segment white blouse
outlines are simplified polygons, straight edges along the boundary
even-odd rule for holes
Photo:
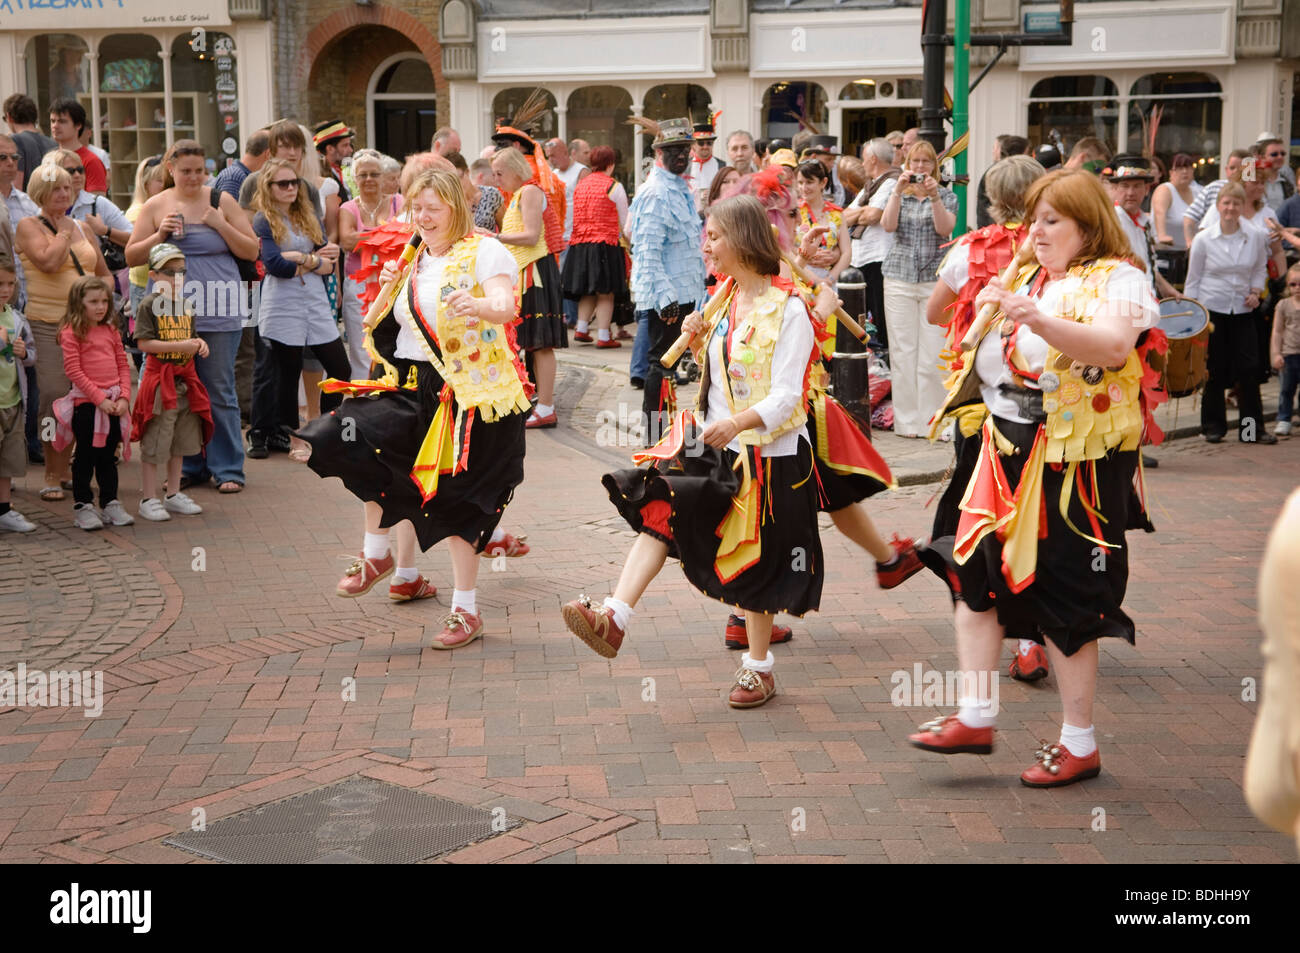
[[[445,272],[452,261],[451,255],[435,257],[425,251],[419,254],[411,266],[417,270],[411,280],[417,281],[416,292],[428,319],[434,317],[427,311],[439,300]],[[475,279],[480,285],[499,274],[509,277],[513,286],[518,280],[519,270],[514,258],[501,242],[485,236],[480,239],[475,266]],[[395,303],[394,314],[399,323],[394,356],[408,360],[423,361],[428,360],[420,344],[421,339],[413,326],[414,320],[410,307],[408,294],[405,287]]]

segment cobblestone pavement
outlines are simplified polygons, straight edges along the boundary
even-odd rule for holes
[[[722,700],[739,659],[721,646],[725,611],[693,591],[671,563],[645,596],[622,653],[606,662],[564,631],[558,606],[579,593],[608,594],[632,536],[614,516],[597,479],[631,449],[593,444],[597,412],[640,397],[601,364],[612,352],[572,349],[562,356],[561,428],[528,435],[527,476],[504,520],[534,547],[527,558],[484,562],[478,586],[487,637],[453,654],[428,649],[450,595],[450,563],[443,547],[419,557],[419,566],[441,589],[439,604],[392,605],[380,589],[359,600],[337,599],[332,589],[362,531],[360,509],[337,481],[325,482],[281,456],[248,463],[249,488],[234,497],[196,490],[204,515],[87,534],[71,527],[71,505],[38,502],[39,468],[17,484],[14,504],[41,525],[36,534],[0,537],[0,668],[94,667],[105,674],[103,715],[58,708],[0,709],[0,861],[196,863],[196,857],[161,844],[202,806],[209,821],[359,773],[475,805],[503,806],[524,825],[443,859],[458,861],[552,862],[993,861],[1017,862],[1294,861],[1294,845],[1253,818],[1241,798],[1242,761],[1257,703],[1243,700],[1243,681],[1261,673],[1254,593],[1262,543],[1300,465],[1300,439],[1269,448],[1182,440],[1158,451],[1162,466],[1148,481],[1157,534],[1130,536],[1134,564],[1126,606],[1140,627],[1137,645],[1104,644],[1096,717],[1105,770],[1099,779],[1056,791],[1029,791],[1016,780],[1040,738],[1055,737],[1060,713],[1054,678],[1031,687],[1002,678],[996,752],[945,759],[908,747],[904,737],[937,709],[890,703],[899,673],[955,666],[950,605],[938,581],[923,575],[888,593],[875,588],[867,558],[826,525],[827,577],[821,611],[794,622],[795,640],[777,649],[779,694],[766,708],[733,712]],[[915,485],[872,499],[870,509],[884,531],[925,536],[935,485]],[[896,466],[945,468],[947,449],[880,435],[881,452]],[[134,501],[140,477],[137,463],[123,466],[122,497]],[[341,700],[345,679],[356,679],[356,701]]]

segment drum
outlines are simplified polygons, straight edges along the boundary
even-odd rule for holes
[[[1209,312],[1200,302],[1190,298],[1166,298],[1159,302],[1161,317],[1157,326],[1168,337],[1169,347],[1162,382],[1165,391],[1172,397],[1183,397],[1193,394],[1203,386],[1208,378],[1208,348],[1210,333]]]

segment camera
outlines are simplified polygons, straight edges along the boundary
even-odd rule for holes
[[[923,183],[926,177],[925,175],[917,173],[908,173],[906,177],[906,182],[912,184],[918,184]]]

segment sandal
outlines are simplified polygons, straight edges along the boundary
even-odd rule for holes
[[[244,487],[243,484],[233,481],[227,481],[220,484],[217,488],[218,492],[224,494],[232,494],[241,492]]]
[[[40,490],[39,497],[42,501],[51,502],[57,502],[64,501],[66,498],[64,491],[60,486],[46,486]]]

